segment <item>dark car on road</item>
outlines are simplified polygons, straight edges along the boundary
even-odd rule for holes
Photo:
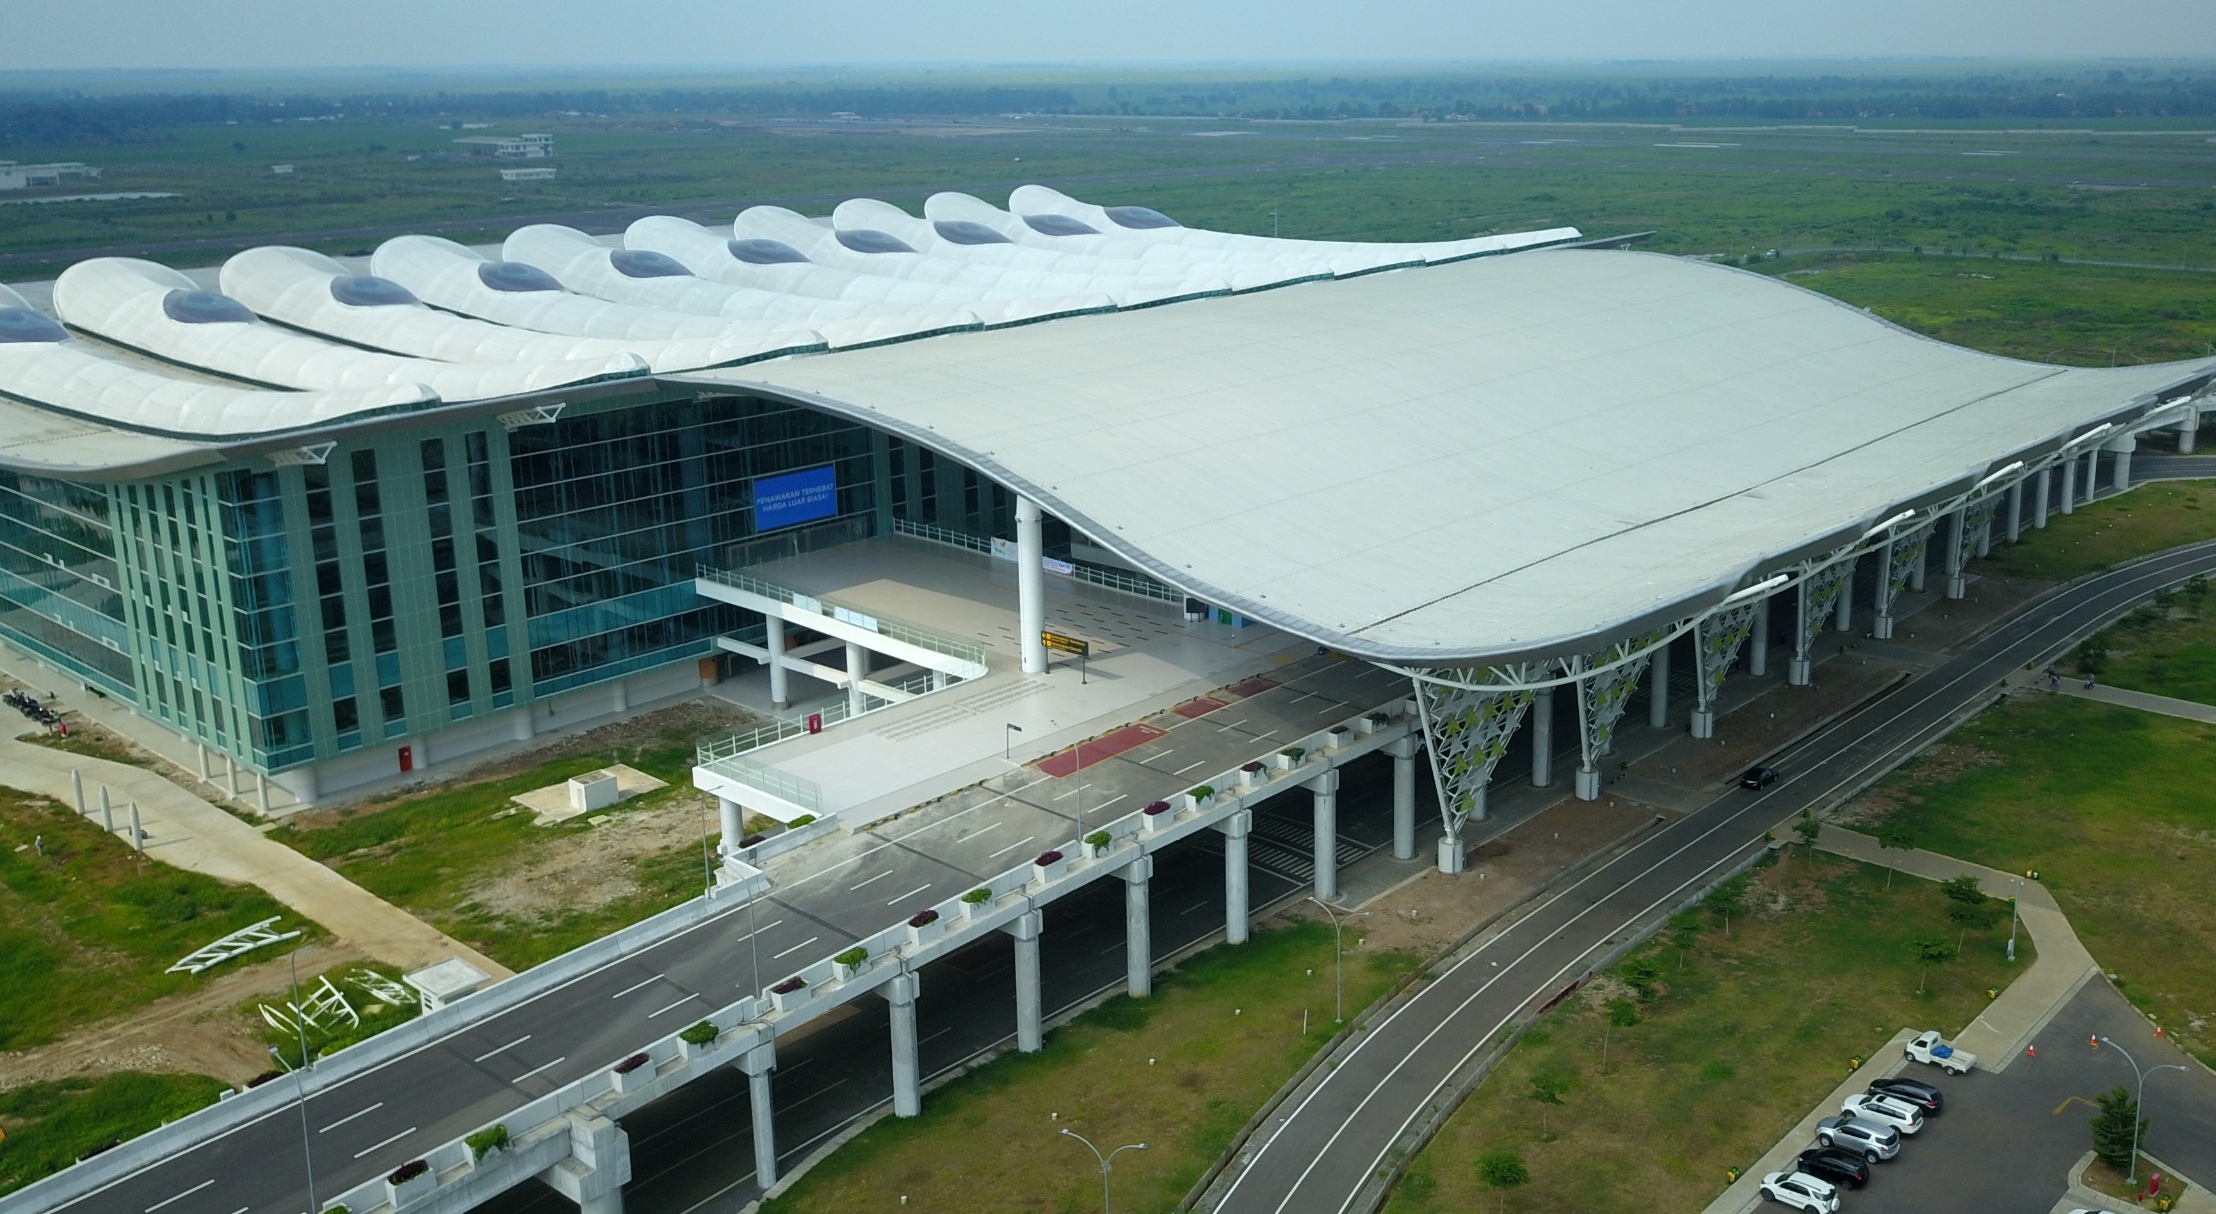
[[[1867,1183],[1870,1175],[1870,1165],[1859,1153],[1839,1147],[1814,1146],[1802,1152],[1794,1166],[1796,1170],[1845,1187],[1859,1189]]]
[[[1869,1091],[1874,1094],[1884,1094],[1906,1102],[1923,1111],[1926,1116],[1937,1116],[1943,1109],[1943,1097],[1939,1089],[1931,1085],[1903,1077],[1876,1080],[1870,1086]]]
[[[1778,778],[1778,772],[1773,768],[1766,766],[1757,766],[1747,770],[1739,780],[1740,788],[1754,790],[1761,790],[1775,783]]]

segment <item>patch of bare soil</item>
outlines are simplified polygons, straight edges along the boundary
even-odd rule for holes
[[[720,740],[768,723],[737,705],[712,697],[704,697],[606,725],[463,768],[443,782],[466,783],[503,779],[552,761],[574,757],[609,755],[616,761],[631,761],[648,748],[665,747],[673,737],[692,743]]]
[[[1368,917],[1359,921],[1365,934],[1356,948],[1367,951],[1409,951],[1427,958],[1448,947],[1488,917],[1509,906],[1556,874],[1655,817],[1653,808],[1618,796],[1587,802],[1567,797],[1475,850],[1466,873],[1448,877],[1429,867],[1417,878],[1365,905]],[[1307,903],[1305,912],[1318,915]]]
[[[238,1086],[269,1069],[272,1062],[257,1035],[262,1025],[240,1006],[255,996],[286,986],[293,974],[291,958],[279,958],[218,973],[193,991],[157,1000],[126,1015],[84,1028],[59,1040],[28,1050],[0,1053],[0,1090],[76,1076],[102,1075],[126,1070],[207,1074]],[[297,951],[302,978],[369,959],[347,943],[305,946]]]
[[[1832,818],[1837,824],[1849,828],[1879,821],[1901,806],[1920,802],[1919,788],[1948,783],[1975,769],[2003,765],[2006,761],[2003,756],[1977,747],[1948,742],[1934,745],[1898,770],[1896,774],[1842,807]]]
[[[526,862],[466,890],[461,901],[524,922],[574,911],[592,910],[645,893],[634,877],[636,862],[679,846],[699,844],[703,828],[702,810],[694,798],[680,797],[653,808],[612,815],[590,831],[559,836],[530,849]]]

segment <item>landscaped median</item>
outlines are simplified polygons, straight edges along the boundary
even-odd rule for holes
[[[1388,1212],[1594,1209],[1700,1211],[1729,1184],[1728,1167],[1747,1168],[1857,1066],[1875,1059],[1903,1024],[1968,1024],[2032,960],[2021,939],[2015,965],[2004,960],[2009,916],[2004,902],[1953,900],[1940,885],[1810,850],[1796,843],[1670,920],[1662,932],[1534,1024],[1414,1161],[1388,1201]]]

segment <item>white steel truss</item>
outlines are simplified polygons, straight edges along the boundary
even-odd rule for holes
[[[1696,664],[1696,711],[1712,711],[1715,694],[1752,631],[1756,613],[1768,609],[1768,598],[1759,597],[1704,618],[1696,627],[1694,652]]]
[[[1499,688],[1415,679],[1416,700],[1437,787],[1447,839],[1458,845],[1463,824],[1473,815],[1482,816],[1489,780],[1534,697],[1531,680],[1546,677],[1544,667],[1503,667],[1512,684]],[[1457,672],[1467,679],[1474,671]]]
[[[1824,629],[1841,594],[1845,592],[1855,567],[1852,559],[1837,559],[1814,569],[1802,579],[1794,644],[1794,661],[1806,663],[1814,640]]]
[[[1999,494],[1993,494],[1964,506],[1962,530],[1957,538],[1957,550],[1954,568],[1958,570],[1964,568],[1978,547],[1978,539],[1997,512],[2000,500]]]
[[[1613,732],[1666,630],[1658,630],[1620,642],[1595,654],[1571,660],[1574,671],[1584,676],[1578,679],[1578,704],[1581,748],[1580,797],[1589,786],[1597,792],[1598,759],[1611,750]]]
[[[1883,601],[1879,606],[1879,615],[1889,614],[1891,605],[1904,589],[1917,565],[1923,560],[1935,527],[1935,522],[1928,521],[1915,529],[1892,540],[1890,544],[1891,557],[1883,586]]]
[[[273,929],[280,917],[272,917],[241,929],[195,951],[168,968],[169,973],[184,972],[197,975],[224,961],[265,946],[301,937],[300,930],[279,933]]]

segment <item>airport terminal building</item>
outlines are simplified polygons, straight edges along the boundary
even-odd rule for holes
[[[920,219],[881,203],[850,201],[824,220],[756,207],[727,233],[660,216],[606,240],[551,226],[520,229],[497,251],[404,236],[355,261],[266,247],[195,275],[125,258],[89,261],[0,297],[0,638],[202,746],[288,803],[312,802],[514,741],[698,692],[703,683],[768,665],[776,703],[796,676],[839,685],[847,713],[928,693],[999,667],[1043,669],[1041,571],[1243,626],[1248,621],[1387,668],[1414,691],[1449,818],[1480,812],[1492,766],[1525,723],[1580,732],[1579,794],[1596,795],[1610,730],[1642,675],[1664,680],[1673,648],[1694,669],[1695,732],[1727,670],[1783,649],[1800,682],[1817,635],[1866,604],[1886,636],[1892,599],[1931,570],[1956,584],[1985,547],[2127,478],[2137,435],[2172,428],[2189,449],[2212,370],[2200,364],[2075,371],[1948,348],[1791,285],[1717,265],[1588,246],[1570,229],[1407,246],[1278,240],[1191,230],[1144,208],[1101,207],[1026,186],[1002,209],[963,195],[934,195]],[[1021,623],[1007,651],[933,622],[884,620],[779,583],[777,562],[896,537],[932,552],[1013,562]],[[796,803],[739,767],[717,794],[787,818]]]

